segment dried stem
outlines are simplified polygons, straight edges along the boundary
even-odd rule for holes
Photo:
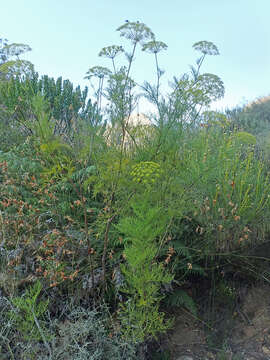
[[[106,261],[107,251],[109,240],[109,232],[110,226],[112,222],[116,215],[116,214],[114,215],[108,219],[106,226],[106,228],[104,238],[104,242],[102,260],[102,280],[103,286],[102,293],[102,297],[104,297],[105,290],[106,284],[105,278],[106,266]]]

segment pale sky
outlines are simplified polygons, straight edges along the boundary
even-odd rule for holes
[[[168,44],[168,50],[160,55],[160,67],[166,71],[162,81],[165,90],[168,82],[174,75],[179,76],[189,70],[189,65],[194,64],[199,54],[191,48],[194,43],[202,40],[213,41],[220,51],[220,56],[208,57],[201,71],[215,73],[223,80],[226,92],[223,100],[213,105],[213,108],[223,108],[245,103],[259,97],[270,94],[270,0],[195,0],[191,1],[181,0],[135,0],[93,0],[0,0],[0,37],[6,38],[11,42],[18,42],[30,45],[33,50],[25,58],[33,62],[40,75],[45,74],[56,77],[60,76],[84,87],[88,82],[83,79],[87,70],[94,65],[109,66],[109,62],[98,57],[98,53],[102,47],[114,44],[122,45],[128,49],[129,43],[114,30],[127,20],[144,22],[155,34],[157,39]],[[152,56],[139,51],[136,56],[136,62],[131,74],[137,82],[154,81],[154,60]]]

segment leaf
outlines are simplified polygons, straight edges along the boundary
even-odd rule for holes
[[[187,294],[184,290],[180,289],[177,289],[173,294],[168,296],[165,301],[168,304],[174,306],[179,306],[177,307],[183,306],[187,308],[190,312],[196,316],[197,314],[197,306],[192,297]]]

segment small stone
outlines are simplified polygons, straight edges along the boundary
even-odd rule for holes
[[[215,359],[215,355],[213,353],[209,352],[207,352],[206,356],[208,356],[204,359],[207,360],[213,359],[211,360]]]
[[[183,355],[184,356],[180,356],[179,358],[176,359],[179,360],[193,360],[193,358],[189,356]]]
[[[268,347],[264,346],[262,346],[262,351],[265,353],[263,354],[270,355],[270,349]]]

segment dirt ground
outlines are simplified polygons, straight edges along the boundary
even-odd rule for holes
[[[174,360],[264,360],[270,360],[270,286],[254,286],[245,290],[240,302],[232,306],[226,304],[226,297],[215,306],[215,312],[210,315],[213,321],[204,321],[202,316],[195,317],[185,310],[176,310],[175,314],[175,324],[166,341],[166,346],[170,353],[170,358]]]

